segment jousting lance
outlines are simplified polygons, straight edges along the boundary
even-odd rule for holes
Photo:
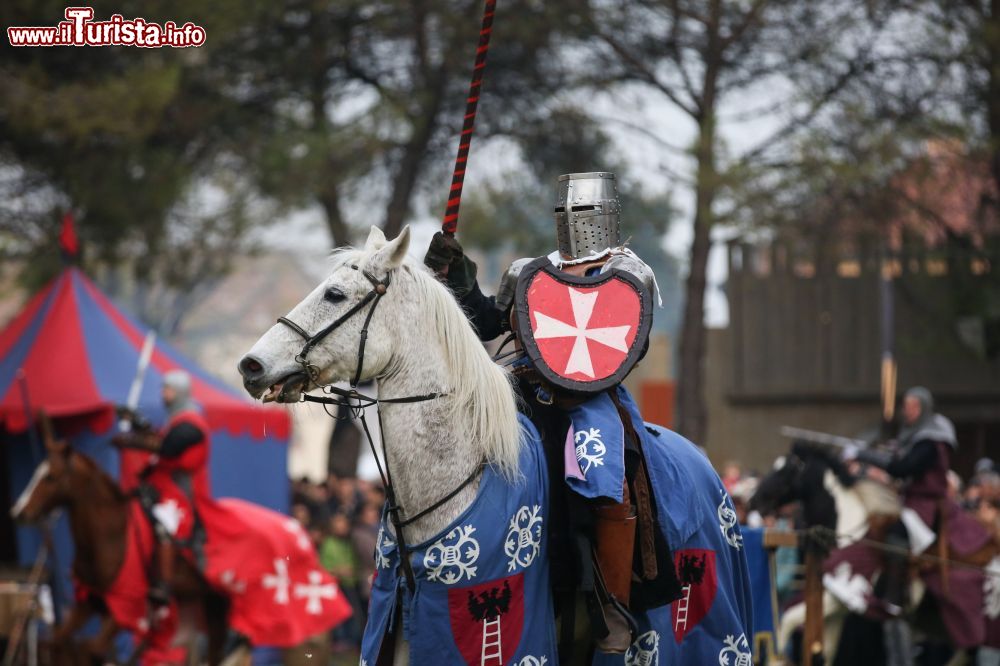
[[[496,0],[486,0],[484,8],[484,12],[475,59],[473,71],[458,149],[447,205],[441,229],[447,234],[454,235],[457,229],[460,203],[479,99],[481,94],[481,86],[484,75],[496,4]]]
[[[794,427],[788,426],[784,426],[779,430],[783,437],[808,443],[837,447],[843,449],[853,447],[864,449],[870,447],[870,442],[861,439],[857,439]]]

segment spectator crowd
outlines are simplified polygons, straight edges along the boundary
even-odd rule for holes
[[[365,625],[374,566],[373,556],[385,494],[381,485],[353,478],[342,478],[330,473],[325,483],[313,483],[306,477],[293,482],[291,511],[293,516],[307,531],[319,555],[322,565],[336,577],[344,594],[350,602],[354,612],[351,619],[333,630],[332,647],[335,653],[356,652],[360,645],[362,632]]]

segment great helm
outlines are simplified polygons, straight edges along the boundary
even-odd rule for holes
[[[569,173],[559,176],[557,199],[554,211],[558,249],[565,258],[576,259],[620,245],[620,206],[614,174],[609,172]]]

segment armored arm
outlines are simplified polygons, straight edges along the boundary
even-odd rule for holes
[[[897,478],[913,478],[920,477],[933,467],[937,459],[937,446],[933,441],[923,440],[913,445],[904,455],[894,458],[885,469],[888,473]]]
[[[459,302],[477,333],[478,337],[484,342],[492,340],[502,334],[505,329],[505,321],[501,310],[497,306],[495,297],[490,297],[483,295],[477,283],[473,283],[472,289],[463,297],[459,298]]]
[[[176,458],[183,454],[186,450],[204,439],[205,435],[200,428],[191,423],[181,422],[170,429],[165,436],[159,447],[159,452],[162,457],[167,458]]]
[[[860,462],[875,466],[881,469],[887,469],[891,464],[893,460],[893,456],[891,452],[885,450],[863,449],[857,449],[854,453],[853,458]]]
[[[127,420],[131,423],[131,429],[126,432],[120,432],[113,437],[111,442],[114,447],[140,450],[157,453],[160,448],[160,439],[147,420],[133,410],[123,407],[117,409],[120,419]]]
[[[150,452],[159,452],[160,448],[160,441],[156,433],[150,432],[142,432],[132,431],[132,432],[116,434],[111,441],[114,446],[121,449],[132,449]]]
[[[932,467],[936,459],[937,454],[936,445],[928,439],[917,443],[902,455],[893,455],[890,451],[862,449],[857,452],[857,460],[883,469],[895,478],[903,479],[919,477]]]
[[[504,331],[503,311],[498,309],[496,299],[483,294],[478,284],[476,264],[464,254],[464,250],[454,237],[438,232],[433,237],[424,259],[425,264],[435,272],[439,279],[449,287],[462,307],[481,340],[488,341],[497,337]]]

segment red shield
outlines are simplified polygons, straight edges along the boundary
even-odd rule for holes
[[[501,666],[508,663],[520,644],[524,619],[524,587],[523,572],[515,575],[467,587],[448,589],[449,613],[453,638],[462,657],[469,666],[492,665]]]
[[[638,279],[624,271],[614,270],[594,276],[579,277],[560,272],[544,256],[525,267],[519,277],[516,299],[518,337],[532,362],[547,381],[560,388],[582,393],[595,393],[620,383],[645,351],[652,317],[651,295]]]
[[[671,604],[671,619],[675,640],[679,644],[683,641],[684,637],[702,621],[711,609],[717,590],[717,580],[715,552],[707,549],[687,549],[675,553],[675,566],[682,586],[682,596]]]

